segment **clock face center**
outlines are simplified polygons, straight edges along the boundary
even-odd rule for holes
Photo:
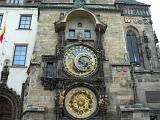
[[[85,105],[85,101],[84,98],[82,98],[77,101],[78,106],[80,106],[81,107]]]
[[[89,66],[89,62],[90,62],[88,57],[87,56],[83,56],[79,58],[78,62],[81,66],[85,68],[85,67]]]
[[[80,72],[84,72],[90,69],[91,65],[91,61],[92,63],[91,58],[92,60],[91,56],[90,56],[86,54],[79,54],[79,55],[75,57],[74,64],[77,70],[82,71]]]

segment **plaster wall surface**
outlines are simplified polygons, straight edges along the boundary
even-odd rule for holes
[[[0,44],[0,58],[1,56],[0,63],[0,70],[1,72],[4,65],[4,61],[7,59],[9,60],[9,64],[10,72],[7,85],[14,90],[20,95],[21,94],[22,84],[26,80],[27,76],[27,68],[29,67],[32,54],[35,42],[36,34],[37,30],[37,26],[38,10],[37,8],[11,8],[1,7],[0,12],[3,16],[2,27],[5,23],[6,25],[6,30],[2,44]],[[13,59],[15,47],[15,45],[27,45],[26,61],[24,66],[15,66],[11,63],[13,63]],[[30,29],[25,30],[19,29],[20,16],[23,14],[28,14],[32,15],[32,18],[31,25]]]

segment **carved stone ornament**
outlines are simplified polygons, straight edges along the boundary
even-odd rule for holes
[[[155,44],[159,43],[157,36],[155,32],[155,30],[153,34]]]
[[[146,49],[147,58],[150,59],[151,57],[151,50],[149,46],[147,45],[146,44],[145,51]]]
[[[157,54],[159,60],[160,58],[160,45],[158,45],[157,48]]]
[[[131,23],[143,25],[147,25],[151,24],[151,20],[147,18],[140,18],[128,17],[124,17],[124,22],[127,23]]]
[[[80,42],[83,38],[83,33],[79,32],[77,35],[77,38]]]
[[[131,23],[131,18],[129,17],[125,17],[124,19],[125,23]]]
[[[147,43],[148,43],[148,38],[145,31],[143,31],[144,42]]]
[[[73,118],[84,119],[89,117],[93,114],[94,114],[97,109],[98,103],[97,103],[98,101],[96,96],[94,92],[91,90],[85,87],[76,87],[72,89],[66,94],[65,101],[65,107],[67,111]]]
[[[64,94],[65,93],[64,89],[60,89],[62,90],[59,90],[59,99],[58,103],[60,108],[63,108],[64,97],[65,99]]]

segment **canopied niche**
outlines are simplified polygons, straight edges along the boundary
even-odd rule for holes
[[[63,17],[62,16],[60,20],[55,23],[55,30],[58,31],[61,29],[65,29],[66,27],[67,22],[73,19],[74,17],[75,19],[79,17],[79,18],[84,19],[88,19],[86,20],[91,21],[96,31],[96,29],[101,29],[102,32],[106,32],[105,31],[107,27],[107,25],[100,21],[95,14],[94,14],[90,11],[83,8],[76,8],[78,9],[74,9],[70,11],[67,13]]]

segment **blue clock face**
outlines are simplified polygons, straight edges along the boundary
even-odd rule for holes
[[[95,72],[95,71],[97,67],[97,57],[93,51],[89,48],[81,45],[76,45],[78,46],[73,46],[68,49],[65,53],[64,58],[64,65],[67,72],[71,75],[78,77],[86,77],[90,75]]]

